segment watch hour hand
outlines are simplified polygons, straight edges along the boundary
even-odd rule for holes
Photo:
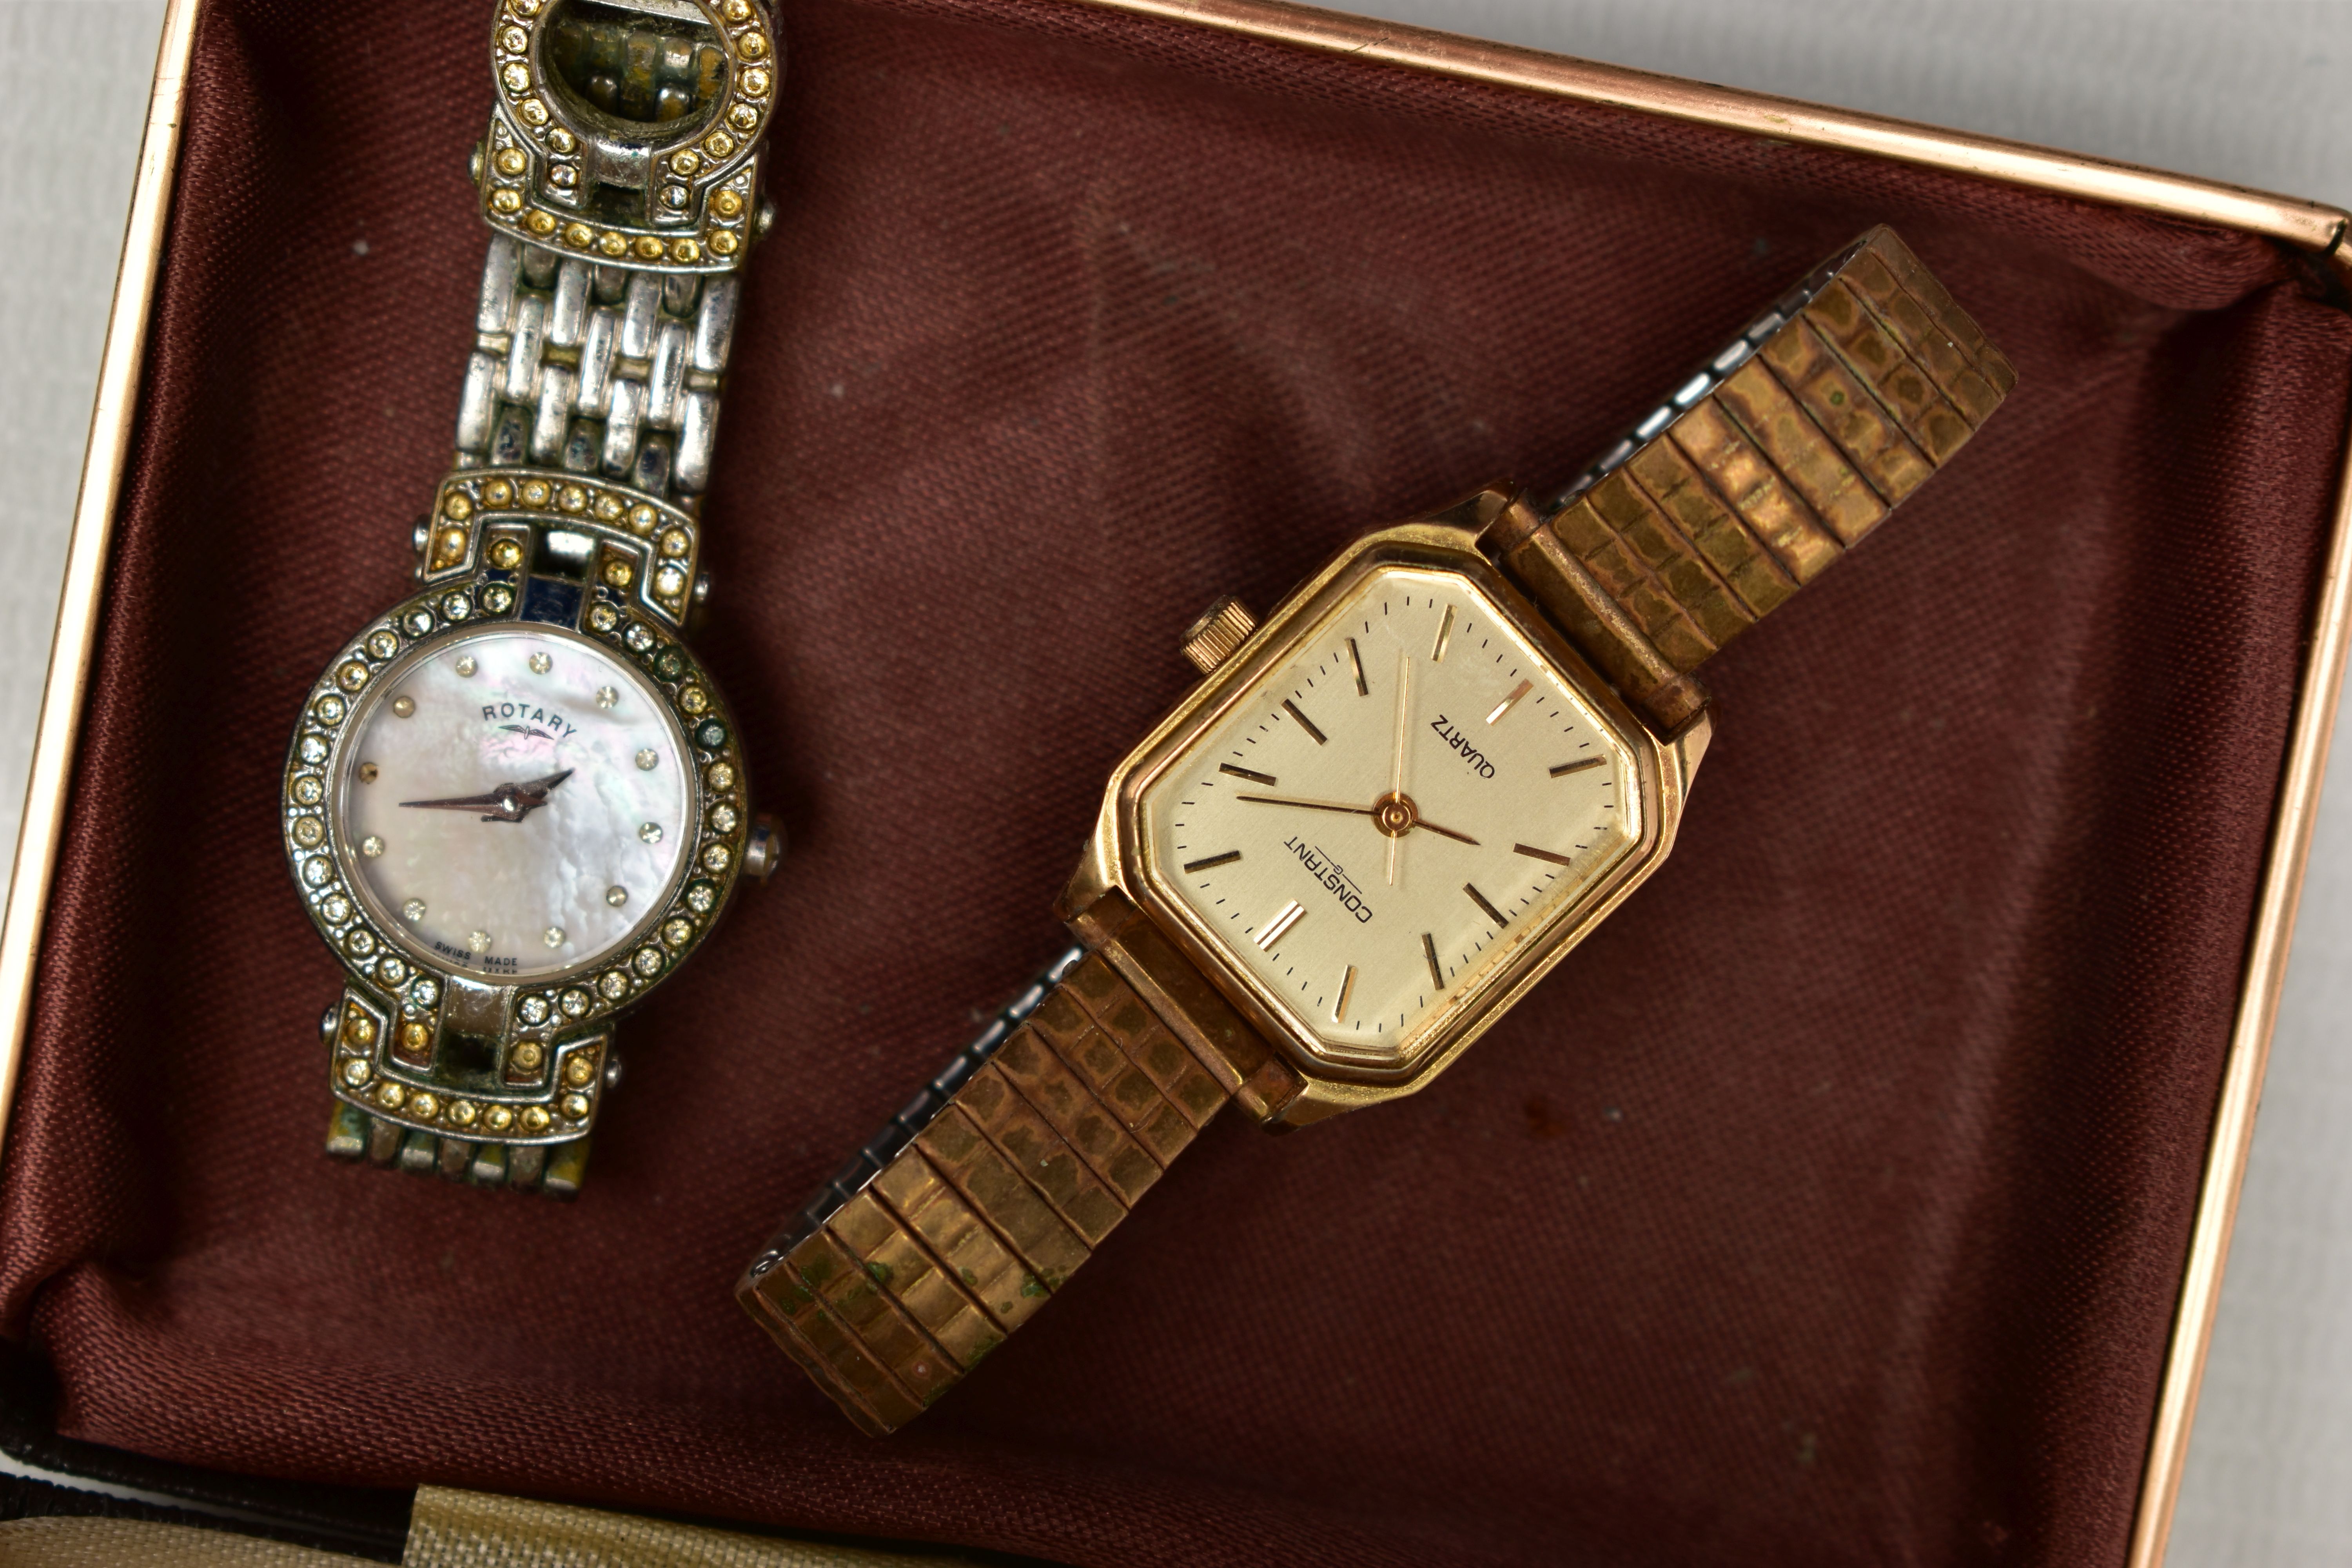
[[[554,790],[572,775],[573,770],[567,769],[512,787],[514,803],[511,815],[499,819],[520,822],[532,811],[547,804]]]
[[[530,812],[547,804],[554,789],[572,773],[569,769],[523,784],[502,783],[490,791],[476,795],[400,802],[404,808],[479,811],[484,821],[521,822]]]
[[[1371,816],[1382,822],[1384,831],[1391,836],[1391,841],[1416,826],[1475,847],[1480,841],[1465,834],[1439,826],[1419,816],[1407,799],[1398,796],[1385,796],[1381,804],[1370,808],[1297,798],[1255,795],[1236,795],[1235,799]]]
[[[533,804],[543,804],[555,789],[572,775],[574,770],[566,769],[519,785],[509,786]]]

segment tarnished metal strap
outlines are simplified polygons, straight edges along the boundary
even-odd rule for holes
[[[504,236],[490,240],[482,279],[475,348],[469,359],[457,422],[456,468],[532,466],[604,477],[692,510],[708,482],[720,386],[731,343],[740,284],[737,277],[649,272],[570,257]]]
[[[1966,444],[2014,385],[2015,371],[1890,228],[1880,226],[1819,268],[1685,382],[1574,481],[1547,516],[1515,506],[1488,529],[1486,544],[1626,695],[1668,730],[1690,719],[1706,700],[1691,671],[1844,554]]]
[[[736,1293],[748,1311],[862,1429],[878,1436],[911,1421],[1057,1291],[1229,1099],[1261,1116],[1276,1111],[1300,1083],[1143,915],[1116,893],[1072,923],[1087,943],[1065,952],[799,1213],[744,1274]]]

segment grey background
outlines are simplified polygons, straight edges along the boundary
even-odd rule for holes
[[[2126,3],[2095,0],[1360,0],[1373,14],[1626,65],[2027,140],[2352,205],[2352,2]],[[2326,795],[2170,1557],[2178,1568],[2338,1563],[2352,1559],[2352,1059],[2336,1023],[2352,1005],[2352,759]],[[0,271],[0,842],[13,842],[101,342],[161,17],[161,0],[0,0],[0,79],[47,87],[0,95],[0,235],[37,238],[15,252],[41,258]]]

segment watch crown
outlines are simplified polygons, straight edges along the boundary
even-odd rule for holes
[[[783,858],[786,841],[782,825],[774,817],[764,813],[755,815],[740,864],[743,874],[763,883],[772,875]]]
[[[1256,618],[1235,598],[1228,595],[1213,603],[1183,635],[1182,652],[1204,676],[1212,673],[1236,651],[1258,626]]]

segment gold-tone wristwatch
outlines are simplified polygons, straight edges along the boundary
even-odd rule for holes
[[[778,79],[777,42],[765,6],[751,0],[498,0],[487,42],[496,99],[471,173],[489,237],[450,468],[414,538],[417,593],[365,623],[330,661],[304,701],[283,778],[280,829],[296,890],[346,975],[320,1025],[333,1108],[327,1152],[464,1181],[572,1196],[583,1180],[591,1131],[618,1073],[612,1022],[668,977],[703,942],[742,876],[765,877],[782,851],[777,829],[750,811],[739,729],[715,686],[679,639],[709,587],[697,567],[719,393],[734,332],[740,268],[767,218],[759,180]]]
[[[917,1415],[1059,1289],[1219,1108],[1231,1100],[1265,1124],[1291,1127],[1408,1095],[1429,1082],[1664,862],[1713,729],[1698,667],[1855,544],[1964,445],[2012,386],[2011,368],[1889,229],[1879,227],[1818,269],[1685,383],[1546,508],[1491,487],[1436,513],[1366,535],[1258,623],[1227,599],[1194,625],[1184,649],[1206,678],[1112,774],[1091,845],[1060,903],[1078,943],[941,1073],[754,1260],[737,1288],[741,1304],[866,1431],[887,1434]]]

